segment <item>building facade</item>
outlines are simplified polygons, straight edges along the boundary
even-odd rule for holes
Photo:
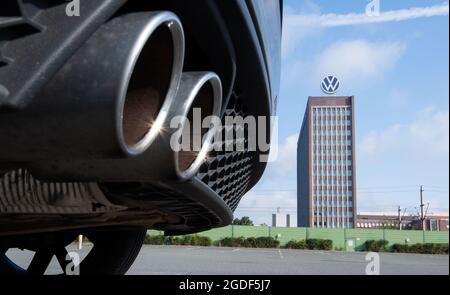
[[[356,204],[355,157],[355,128],[354,97],[345,97],[327,96],[325,97],[309,97],[298,142],[297,159],[297,202],[298,226],[303,227],[336,228],[355,228]]]
[[[401,225],[401,229],[406,230],[422,230],[422,222],[417,215],[407,215],[400,217],[398,213],[390,212],[360,212],[357,216],[356,228],[375,229],[400,229],[400,223]],[[427,231],[449,231],[449,217],[448,213],[428,213],[423,223],[424,229]]]

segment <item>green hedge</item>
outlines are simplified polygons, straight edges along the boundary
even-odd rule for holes
[[[144,241],[144,244],[155,245],[175,245],[206,246],[212,246],[212,240],[208,237],[196,235],[189,235],[178,237],[167,237],[160,235],[147,235]]]
[[[395,244],[388,248],[388,241],[384,240],[367,240],[361,248],[362,251],[376,252],[387,251],[397,253],[441,254],[449,254],[449,245],[432,243],[405,245],[407,244]],[[162,235],[150,235],[148,234],[145,239],[144,244],[157,245],[179,245],[202,246],[212,246],[212,241],[209,237],[197,235],[190,235],[175,237],[166,237]],[[234,238],[230,237],[226,237],[219,241],[218,246],[228,247],[259,248],[276,248],[280,247],[280,242],[272,237],[238,237]],[[323,239],[308,239],[304,240],[290,240],[284,247],[288,249],[328,250],[333,250],[333,240]]]
[[[298,241],[294,240],[289,241],[285,246],[285,248],[290,249],[299,249],[320,250],[332,250],[333,248],[333,244],[332,240],[324,239],[308,239],[306,240],[302,240]]]
[[[307,249],[307,245],[305,240],[295,241],[297,240],[290,240],[285,246],[285,248],[290,249]]]
[[[308,249],[313,250],[332,250],[333,244],[332,240],[324,239],[307,239],[306,242]]]
[[[165,237],[161,235],[149,235],[147,234],[144,241],[144,244],[155,245],[165,245],[166,243],[166,237]]]
[[[228,247],[233,247],[256,248],[278,248],[280,244],[280,242],[272,237],[256,237],[258,238],[252,237],[246,238],[242,237],[238,237],[234,238],[230,237],[226,237],[226,238],[221,239],[219,243],[219,246]]]
[[[394,244],[391,249],[392,249],[392,252],[397,253],[409,253],[430,254],[449,254],[449,246],[450,245],[446,244],[424,243],[426,244],[415,244],[411,245],[401,244]]]
[[[367,240],[364,244],[364,250],[370,252],[379,252],[384,251],[386,250],[389,243],[388,241],[384,240]]]

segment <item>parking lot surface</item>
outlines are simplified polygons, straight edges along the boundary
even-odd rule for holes
[[[248,249],[236,248],[153,246],[144,245],[131,270],[127,274],[152,275],[281,275],[364,275],[369,262],[366,258],[367,253],[358,252],[354,253],[321,251],[312,251],[277,249]],[[403,254],[381,253],[379,257],[380,275],[449,275],[449,256],[436,255]],[[31,260],[32,253],[18,250],[10,250],[7,255],[20,265],[24,265]],[[47,271],[49,274],[61,272],[55,258]],[[70,247],[69,251],[78,251],[82,259],[88,252],[91,247],[87,245],[81,250],[76,250],[75,246]]]

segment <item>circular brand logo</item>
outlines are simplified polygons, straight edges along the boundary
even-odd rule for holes
[[[330,95],[335,94],[338,90],[340,86],[340,81],[334,76],[328,76],[324,78],[321,83],[321,88],[324,93]]]

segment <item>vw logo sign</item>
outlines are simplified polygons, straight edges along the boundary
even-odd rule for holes
[[[340,86],[340,81],[334,76],[328,76],[324,78],[321,83],[321,88],[324,93],[330,95],[335,94],[338,90]]]

